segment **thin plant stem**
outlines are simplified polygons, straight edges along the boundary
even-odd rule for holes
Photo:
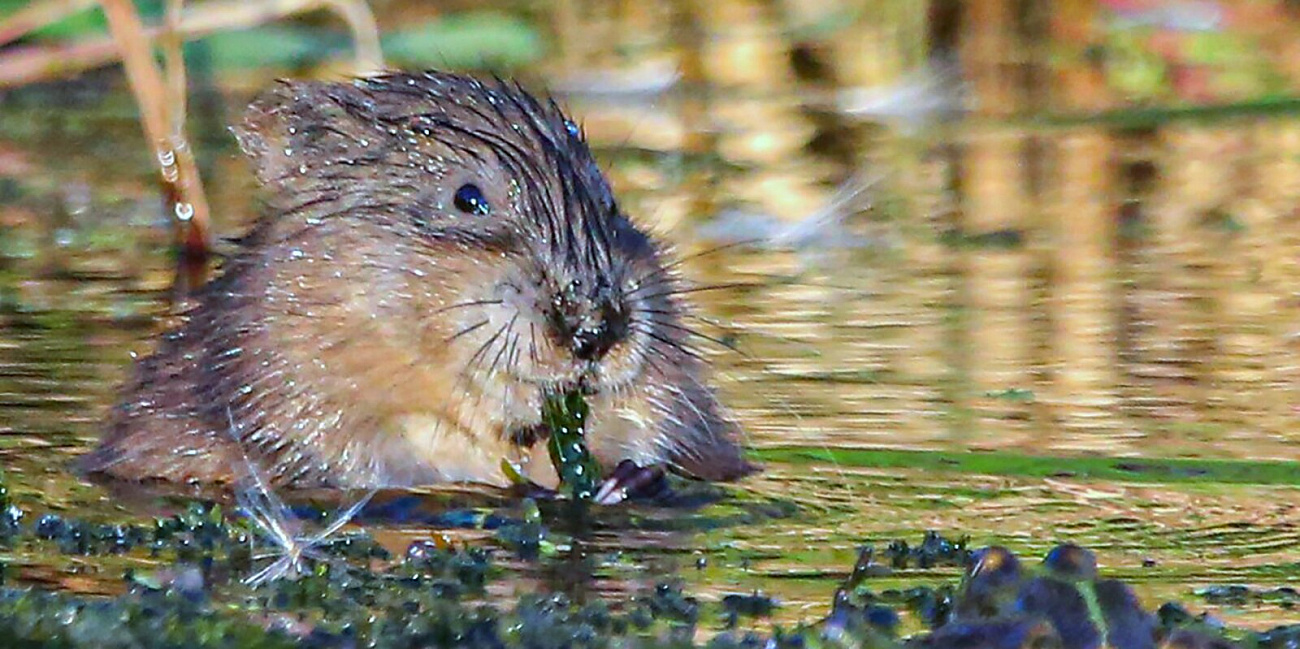
[[[322,5],[332,10],[342,18],[351,31],[354,44],[357,75],[371,75],[383,70],[384,64],[377,23],[367,3],[363,0],[322,0]]]
[[[253,555],[254,560],[277,558],[274,562],[245,579],[244,583],[253,587],[288,576],[294,576],[307,573],[306,559],[324,561],[328,557],[318,549],[332,542],[333,536],[356,517],[379,490],[374,487],[351,505],[337,512],[329,524],[314,535],[298,535],[292,522],[293,512],[275,492],[273,487],[247,453],[241,450],[246,475],[240,480],[236,498],[242,511],[274,548],[273,552]],[[232,409],[228,404],[226,410],[228,433],[236,445],[243,445],[243,438],[239,427],[235,422]]]
[[[167,106],[170,110],[171,137],[174,139],[182,137],[187,113],[187,82],[186,69],[182,51],[183,39],[179,32],[184,6],[184,0],[167,0],[163,28],[158,38],[163,54],[163,60],[168,90]]]
[[[203,192],[198,168],[180,125],[173,126],[168,118],[166,86],[153,56],[152,42],[130,0],[99,0],[113,37],[119,47],[128,81],[137,103],[146,135],[161,167],[163,179],[168,188],[184,251],[201,256],[208,252],[209,208]]]
[[[120,56],[138,106],[145,135],[158,160],[176,222],[179,244],[188,258],[204,258],[209,250],[210,212],[197,166],[184,129],[186,110],[186,78],[182,48],[183,42],[218,30],[254,26],[289,15],[324,8],[340,16],[352,32],[358,74],[372,74],[384,68],[377,23],[365,0],[264,0],[260,2],[212,2],[187,11],[182,0],[167,0],[163,27],[145,27],[131,0],[98,0],[109,24],[114,49],[107,41],[78,42],[59,47],[23,47],[0,56],[0,85],[13,85],[51,78],[108,62],[115,55]],[[32,4],[0,23],[0,45],[90,6],[94,0],[46,0]],[[155,40],[162,48],[166,74],[160,71],[152,53]]]
[[[258,2],[216,0],[184,8],[174,31],[181,42],[198,39],[215,32],[250,28],[290,15],[324,7],[333,10],[343,18],[351,32],[355,50],[355,66],[357,74],[367,74],[383,69],[383,61],[377,25],[366,4],[357,0],[274,0]],[[113,38],[88,38],[60,44],[24,46],[10,49],[0,56],[0,87],[10,87],[65,76],[111,62],[120,56]],[[8,27],[12,33],[7,40],[16,39],[41,26],[29,19],[17,21],[14,16],[0,24],[0,35]],[[159,38],[165,26],[143,26],[144,34],[150,38]],[[47,3],[58,4],[58,0],[48,0],[38,5],[43,8]]]
[[[23,45],[6,48],[0,58],[0,87],[15,87],[72,75],[83,70],[104,66],[120,58],[116,44],[111,38],[105,37],[51,45]]]
[[[23,37],[36,30],[59,21],[75,13],[87,10],[95,5],[97,0],[46,0],[39,2],[33,2],[0,21],[0,45],[4,45]]]

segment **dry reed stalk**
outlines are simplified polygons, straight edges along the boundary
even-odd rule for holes
[[[186,10],[181,18],[178,32],[187,40],[221,30],[251,28],[289,16],[323,8],[330,10],[339,16],[349,28],[354,43],[357,74],[369,74],[382,70],[384,65],[378,27],[374,17],[364,0],[262,0],[254,3],[243,0],[208,2]]]
[[[968,74],[975,96],[979,97],[977,112],[983,116],[1001,117],[1013,114],[1022,109],[1015,76],[1004,73],[1008,65],[1016,60],[1016,51],[1021,45],[1016,37],[1015,20],[1015,3],[1010,0],[988,0],[963,4],[964,10],[962,20],[969,28],[960,45],[960,59]]]
[[[47,0],[43,2],[32,3],[0,21],[0,45],[14,41],[36,30],[59,21],[68,16],[90,8],[95,4],[96,0]]]
[[[174,31],[181,42],[197,39],[220,30],[250,28],[290,15],[322,7],[333,9],[347,23],[355,43],[357,74],[367,74],[383,69],[377,24],[362,0],[274,0],[269,2],[210,2],[183,10]],[[112,38],[106,37],[59,45],[26,47],[8,51],[0,57],[0,87],[8,87],[57,78],[105,64],[118,58],[116,43]],[[0,44],[16,39],[35,29],[72,13],[76,7],[91,0],[46,0],[0,23]],[[150,38],[158,38],[166,29],[162,26],[146,26],[143,33]],[[22,16],[30,12],[31,16],[53,16],[41,22]],[[57,12],[46,5],[57,5],[62,11]]]
[[[1220,234],[1219,258],[1223,260],[1223,270],[1216,297],[1221,315],[1219,342],[1224,361],[1216,378],[1216,392],[1226,405],[1225,414],[1233,418],[1228,422],[1282,439],[1295,428],[1291,410],[1296,386],[1286,384],[1286,332],[1295,326],[1288,313],[1286,295],[1291,283],[1279,284],[1270,268],[1275,259],[1293,255],[1295,248],[1285,244],[1285,223],[1292,219],[1288,209],[1273,209],[1270,199],[1275,195],[1270,168],[1295,154],[1287,151],[1277,123],[1261,122],[1234,128],[1239,153],[1234,163],[1240,170],[1224,211],[1234,219],[1238,228],[1226,227]],[[1229,182],[1234,174],[1224,173]]]
[[[172,125],[167,112],[167,89],[153,57],[152,42],[130,0],[101,0],[101,6],[107,19],[111,33],[118,44],[129,83],[139,109],[146,136],[157,157],[176,217],[180,223],[178,230],[184,252],[203,257],[209,249],[209,208],[203,191],[198,169],[180,123]]]
[[[182,46],[183,41],[222,29],[254,26],[289,15],[317,8],[331,9],[346,22],[355,40],[358,74],[375,73],[383,67],[377,24],[364,0],[275,0],[251,3],[243,2],[212,3],[199,10],[186,13],[183,0],[167,0],[164,26],[146,29],[130,0],[100,0],[109,25],[112,40],[97,40],[50,48],[25,48],[0,58],[0,85],[13,85],[42,80],[99,65],[120,57],[139,109],[145,134],[156,154],[178,224],[178,238],[184,253],[190,257],[204,258],[209,250],[209,209],[193,153],[184,134],[187,92]],[[27,7],[0,24],[0,45],[90,6],[94,0],[47,0]],[[166,78],[153,58],[154,41],[162,47]]]
[[[321,5],[331,9],[341,17],[348,25],[353,37],[356,49],[357,74],[372,74],[382,71],[384,64],[378,28],[372,12],[364,0],[324,0]],[[315,4],[309,1],[308,5]]]
[[[185,0],[167,0],[164,18],[164,27],[158,39],[163,55],[163,61],[168,93],[167,105],[170,109],[170,124],[172,128],[172,137],[181,137],[187,113],[187,78],[182,49],[183,42],[179,30]]]
[[[1214,354],[1214,319],[1209,272],[1215,251],[1200,239],[1205,234],[1200,218],[1220,202],[1222,181],[1221,162],[1211,135],[1200,126],[1167,125],[1159,131],[1159,148],[1153,159],[1156,183],[1149,210],[1149,236],[1146,242],[1152,272],[1144,312],[1139,315],[1148,323],[1140,343],[1152,381],[1151,391],[1167,399],[1158,413],[1161,417],[1203,422],[1212,416],[1208,388],[1211,380],[1210,367]]]
[[[116,42],[106,37],[51,46],[43,45],[20,46],[6,49],[0,57],[0,88],[13,87],[50,80],[111,63],[119,58]]]

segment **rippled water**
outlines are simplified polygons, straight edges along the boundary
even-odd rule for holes
[[[704,510],[609,514],[598,541],[628,550],[626,564],[601,566],[599,588],[621,590],[675,570],[706,595],[762,589],[782,599],[781,619],[808,619],[825,611],[834,582],[848,573],[857,546],[936,530],[1039,554],[1061,539],[1096,547],[1108,572],[1136,582],[1147,602],[1190,598],[1191,588],[1210,583],[1288,584],[1297,578],[1296,475],[1289,465],[1300,453],[1300,218],[1300,117],[1281,115],[1232,117],[1211,122],[1033,124],[970,122],[917,131],[874,132],[863,145],[868,191],[836,217],[789,225],[816,212],[817,201],[771,222],[742,212],[714,237],[806,231],[830,236],[769,237],[765,246],[716,251],[692,205],[717,204],[718,184],[698,184],[690,159],[610,146],[601,151],[631,213],[656,227],[689,258],[684,271],[696,283],[746,285],[697,293],[701,331],[736,348],[704,342],[717,364],[719,385],[768,471],[738,487],[733,501]],[[0,124],[0,453],[16,497],[103,517],[111,497],[68,473],[66,459],[90,446],[130,360],[161,329],[176,295],[168,225],[126,96],[113,88],[74,97],[54,112],[39,94],[10,97]],[[241,100],[229,99],[230,109],[198,114],[199,142],[221,234],[237,234],[257,213],[246,172],[220,127]],[[16,557],[20,578],[84,590],[113,589],[110,578],[71,577],[72,563],[58,557]],[[1220,610],[1229,619],[1262,626],[1295,618],[1281,609]],[[952,571],[904,571],[885,584],[951,580]],[[375,529],[396,548],[427,529],[381,525]],[[726,172],[726,183],[746,182],[744,173]]]

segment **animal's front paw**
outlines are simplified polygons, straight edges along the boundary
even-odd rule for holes
[[[631,460],[623,460],[600,485],[593,499],[599,505],[613,505],[631,499],[648,499],[660,496],[667,492],[669,488],[666,476],[661,466],[641,467]]]

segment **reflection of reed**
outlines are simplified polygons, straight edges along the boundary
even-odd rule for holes
[[[1116,420],[1109,417],[1116,404],[1117,367],[1117,285],[1115,273],[1116,234],[1110,158],[1113,139],[1092,130],[1064,133],[1053,139],[1054,172],[1048,182],[1049,200],[1042,215],[1050,238],[1050,269],[1047,308],[1050,325],[1048,365],[1052,384],[1048,391],[1056,424],[1070,428],[1073,446],[1105,451],[1132,450],[1118,442]]]
[[[999,129],[967,135],[960,143],[957,159],[960,220],[957,229],[970,242],[999,242],[1003,245],[962,245],[958,252],[963,283],[962,353],[963,371],[969,381],[964,404],[974,408],[977,426],[967,441],[982,446],[1018,446],[1027,443],[1025,422],[1032,416],[1026,400],[1006,398],[1015,391],[1033,391],[1034,323],[1027,309],[1031,302],[1031,277],[1035,261],[1023,241],[1031,226],[1032,209],[1036,200],[1027,167],[1031,139],[1023,134]],[[979,100],[979,114],[1001,117],[1018,111],[1024,98],[1014,66],[1019,52],[1015,8],[1011,2],[979,2],[966,5],[962,21],[966,28],[958,47],[968,82]]]
[[[1031,201],[1021,172],[1024,141],[1019,135],[1004,133],[985,133],[965,141],[960,162],[962,173],[961,230],[972,244],[959,249],[964,286],[965,372],[969,378],[971,403],[983,416],[977,439],[970,440],[981,445],[1013,445],[1025,442],[1023,420],[1030,416],[1025,403],[1015,399],[998,398],[1014,390],[1031,390],[1033,384],[1032,363],[1034,334],[1029,312],[1032,259],[1025,246],[1014,241],[1027,226]],[[995,241],[998,236],[1008,237],[1006,245],[979,245],[974,241]]]
[[[1252,356],[1267,369],[1262,375],[1269,389],[1266,430],[1294,442],[1299,437],[1295,423],[1300,417],[1300,316],[1300,246],[1300,158],[1300,124],[1274,122],[1259,124],[1253,130],[1253,143],[1259,150],[1253,179],[1256,187],[1252,199],[1243,211],[1248,228],[1256,228],[1248,234],[1254,268],[1240,274],[1251,279],[1268,294],[1257,308],[1261,314],[1249,337],[1234,337],[1224,351],[1230,354],[1250,348]],[[1249,388],[1242,388],[1243,397],[1249,393]]]
[[[1236,428],[1258,426],[1265,433],[1294,436],[1294,416],[1289,407],[1297,403],[1295,376],[1296,360],[1295,345],[1287,342],[1288,333],[1294,330],[1294,302],[1288,306],[1286,296],[1297,286],[1278,274],[1279,263],[1293,263],[1298,251],[1293,214],[1300,196],[1294,189],[1300,150],[1295,125],[1242,125],[1223,135],[1230,147],[1239,152],[1231,166],[1217,165],[1221,183],[1230,187],[1219,212],[1201,226],[1210,229],[1207,239],[1215,248],[1216,260],[1212,298],[1216,305],[1216,352],[1210,396],[1215,408],[1212,418]]]

